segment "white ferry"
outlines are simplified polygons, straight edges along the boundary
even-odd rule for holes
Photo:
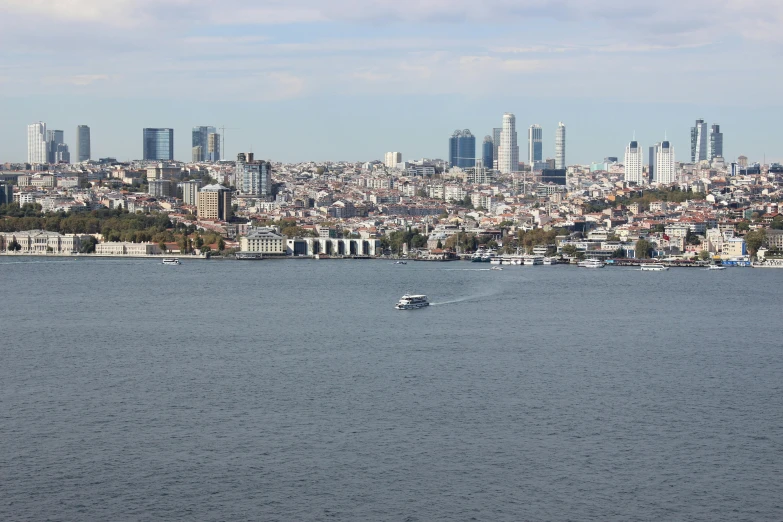
[[[525,266],[544,265],[544,256],[538,255],[528,255],[523,257],[523,262]]]
[[[640,265],[640,270],[645,271],[666,271],[670,268],[662,264],[654,263],[644,263]]]
[[[430,306],[426,295],[404,295],[400,300],[395,306],[396,309],[401,310],[405,310],[416,309],[425,307]]]
[[[181,264],[178,258],[165,258],[162,260],[162,264],[167,265],[179,265]]]
[[[598,259],[590,258],[577,263],[578,267],[589,268],[601,268],[605,267],[605,263]]]

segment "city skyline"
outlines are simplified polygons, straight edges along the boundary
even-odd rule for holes
[[[79,123],[92,126],[92,157],[139,158],[135,129],[147,127],[173,127],[181,137],[186,129],[206,122],[227,128],[225,158],[252,147],[282,161],[373,159],[392,142],[409,157],[442,156],[441,137],[456,128],[471,128],[477,136],[489,135],[503,112],[516,113],[520,129],[541,122],[544,133],[544,157],[553,157],[553,124],[561,120],[569,124],[569,163],[587,163],[609,155],[621,156],[629,134],[635,131],[641,143],[657,141],[664,132],[687,160],[689,126],[701,115],[730,131],[724,156],[781,159],[780,132],[772,115],[782,103],[774,89],[783,74],[772,67],[759,82],[726,81],[756,74],[758,63],[775,63],[783,44],[773,22],[783,15],[783,5],[760,0],[716,5],[699,0],[684,5],[666,0],[635,10],[615,0],[543,1],[530,5],[489,0],[479,5],[462,0],[451,2],[366,2],[358,7],[344,0],[327,3],[293,0],[284,5],[233,0],[219,7],[201,0],[182,5],[162,0],[150,0],[139,5],[124,1],[75,0],[66,8],[33,2],[12,2],[2,6],[6,29],[0,37],[8,73],[0,74],[1,96],[8,109],[0,133],[2,161],[24,161],[26,144],[17,129],[40,119],[69,134]],[[369,114],[385,123],[356,138],[354,128]],[[178,139],[174,157],[189,160],[189,140]],[[26,29],[34,21],[40,34],[31,40]],[[662,81],[658,71],[665,69],[675,81]],[[410,129],[410,121],[426,122],[422,129]],[[192,107],[199,106],[199,118],[192,117]],[[152,76],[156,89],[146,88]],[[296,132],[297,144],[286,138]]]

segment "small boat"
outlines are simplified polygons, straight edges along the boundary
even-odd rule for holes
[[[165,258],[162,260],[162,264],[167,265],[179,265],[181,264],[178,258]]]
[[[502,267],[498,266],[493,266],[492,265],[491,270],[502,271],[503,269]]]
[[[719,265],[710,265],[704,270],[725,270],[726,268],[726,267]]]
[[[401,310],[406,310],[417,309],[429,306],[429,303],[426,295],[409,295],[405,294],[395,306],[396,309]]]
[[[598,259],[592,258],[577,262],[577,267],[590,268],[601,268],[605,267],[605,263]]]
[[[543,265],[553,265],[553,259],[550,257],[545,257],[543,260]]]
[[[400,265],[406,265],[407,263],[408,262],[403,260],[399,260],[395,262],[395,264]]]
[[[670,268],[662,264],[654,263],[644,263],[640,265],[640,270],[645,271],[666,271]]]

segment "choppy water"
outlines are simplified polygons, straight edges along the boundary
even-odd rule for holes
[[[189,262],[174,268],[149,260],[50,260],[0,258],[0,520],[483,520],[783,520],[783,337],[780,332],[783,270],[732,269],[720,272],[684,269],[655,274],[623,269],[586,270],[569,267],[511,267],[501,272],[479,271],[468,263],[394,265],[385,261]],[[435,306],[420,311],[396,312],[391,306],[405,292],[427,293]]]

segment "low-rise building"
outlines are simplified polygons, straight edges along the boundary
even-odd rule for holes
[[[240,251],[243,253],[259,253],[265,255],[285,255],[286,251],[287,237],[278,233],[274,229],[264,228],[254,228],[247,235],[240,238]]]

